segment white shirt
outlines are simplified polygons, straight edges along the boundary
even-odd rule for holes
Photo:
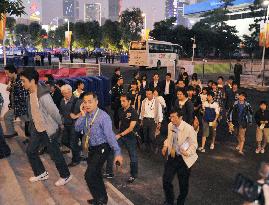
[[[162,96],[158,96],[157,98],[160,103],[162,107],[162,108],[166,108],[166,103],[163,97]]]
[[[220,108],[217,102],[210,103],[207,101],[206,101],[203,106],[203,109],[208,108],[214,109],[216,114],[219,115],[220,111]]]
[[[164,92],[165,95],[169,94],[169,91],[170,81],[166,81],[165,90],[165,94]]]
[[[159,114],[158,119],[159,117],[159,122],[162,122],[163,118],[162,107],[160,103],[159,102],[157,108],[155,107],[155,103],[156,99],[154,97],[152,100],[148,100],[148,98],[146,98],[145,101],[145,113],[143,117],[146,118],[153,118],[154,120],[155,116],[155,109],[159,109]]]
[[[158,85],[158,81],[154,81],[154,87],[155,89]]]

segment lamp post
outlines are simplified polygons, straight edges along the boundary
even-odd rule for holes
[[[266,18],[264,24],[265,22],[265,27],[264,25],[265,31],[265,38],[263,48],[262,63],[262,68],[263,69],[262,73],[263,71],[262,76],[262,86],[264,85],[265,71],[265,58],[266,46],[267,38],[268,30],[267,26],[268,24],[269,8],[269,0],[265,0],[264,2],[263,0],[263,5],[266,6],[267,6]]]
[[[145,13],[142,13],[143,23],[143,25],[144,23],[143,28],[144,26],[142,34],[142,39],[146,39],[146,34],[147,22],[147,18]]]
[[[71,46],[71,42],[70,27],[70,23],[69,18],[68,20],[66,17],[65,22],[67,22],[68,28],[68,42],[69,56],[69,60],[70,60]]]
[[[192,38],[191,39],[193,42],[193,47],[192,45],[193,50],[192,55],[192,64],[194,62],[194,58],[196,45],[196,41],[195,36]]]

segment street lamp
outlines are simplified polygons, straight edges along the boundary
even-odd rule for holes
[[[192,64],[194,62],[194,58],[196,45],[196,41],[195,36],[192,38],[191,39],[193,42],[193,47],[192,45],[193,50],[192,55]]]
[[[265,69],[265,58],[266,46],[268,30],[267,25],[268,27],[268,23],[269,9],[269,0],[265,0],[264,2],[263,0],[263,5],[266,6],[267,6],[267,10],[266,15],[265,24],[264,29],[265,27],[265,37],[263,48],[262,63],[263,75],[262,82],[262,86],[264,85]]]
[[[71,42],[70,27],[70,23],[69,18],[68,20],[67,18],[63,20],[66,22],[67,22],[68,28],[68,42],[69,56],[69,60],[70,60],[71,46]]]
[[[144,30],[146,30],[147,26],[147,18],[145,13],[142,13],[142,15],[144,22]]]

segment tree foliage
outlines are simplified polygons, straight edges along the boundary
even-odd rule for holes
[[[102,27],[102,45],[110,50],[115,51],[117,51],[122,48],[121,42],[122,34],[120,26],[120,23],[116,21],[112,22],[111,20],[106,20],[106,21]]]
[[[2,18],[2,14],[7,14],[11,15],[20,16],[23,14],[25,14],[24,9],[26,8],[23,5],[23,4],[22,0],[11,1],[9,0],[1,0],[0,3],[0,19]]]

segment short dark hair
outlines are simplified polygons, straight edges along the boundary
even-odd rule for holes
[[[182,111],[179,109],[173,109],[175,108],[171,109],[170,114],[172,114],[176,113],[178,117],[182,117],[183,115]]]
[[[117,67],[114,72],[120,71],[120,67]]]
[[[154,78],[155,75],[159,76],[159,73],[155,72],[153,75]]]
[[[54,81],[54,78],[52,74],[45,74],[45,77],[48,78],[49,83],[50,81]]]
[[[152,89],[148,87],[146,90],[146,92],[149,91],[153,92],[153,90]]]
[[[223,76],[219,76],[218,79],[220,79],[224,80]]]
[[[171,73],[166,73],[166,77],[167,76],[171,77]]]
[[[208,88],[206,87],[204,87],[203,86],[202,91],[205,90],[208,92]]]
[[[5,66],[4,69],[5,70],[9,72],[9,73],[13,73],[17,74],[17,70],[15,66],[13,64],[9,64]]]
[[[194,91],[196,89],[194,87],[190,85],[189,87],[188,85],[187,91]]]
[[[154,93],[154,91],[158,92],[158,95],[160,93],[160,89],[157,87],[156,86],[153,90]]]
[[[238,94],[241,95],[245,97],[246,98],[247,98],[247,94],[243,91]]]
[[[66,84],[64,80],[60,79],[56,81],[56,85],[58,85],[60,87]]]
[[[185,71],[185,67],[180,67],[180,69],[184,69]]]
[[[178,89],[176,93],[181,92],[182,92],[185,97],[188,97],[188,94],[186,90],[187,89],[181,88],[179,89]]]
[[[212,84],[213,86],[213,84],[217,86],[219,84],[217,82],[213,81]]]
[[[76,84],[76,88],[78,88],[79,84],[80,85],[85,83],[81,80],[77,80]]]
[[[134,79],[131,83],[131,85],[138,85],[137,81],[135,80]]]
[[[83,98],[86,96],[94,96],[92,97],[96,100],[98,100],[98,97],[96,93],[92,92],[85,92],[83,96]]]
[[[132,96],[129,94],[122,94],[121,97],[123,97],[124,99],[124,97],[129,101],[133,100],[132,99]]]
[[[192,80],[198,80],[198,76],[197,73],[193,73],[192,76]]]
[[[147,75],[145,74],[142,75],[142,81],[143,79],[147,80]]]
[[[234,81],[235,80],[234,76],[229,76],[229,78],[227,79]]]
[[[237,85],[238,87],[238,83],[237,82],[233,82],[232,85],[232,86]]]
[[[39,78],[39,73],[33,68],[26,68],[19,74],[22,76],[28,79],[29,81],[34,80],[35,80],[35,84],[38,84]]]
[[[264,101],[260,101],[259,105],[263,105],[262,104],[266,105],[266,108],[268,106],[266,101],[262,100]]]

